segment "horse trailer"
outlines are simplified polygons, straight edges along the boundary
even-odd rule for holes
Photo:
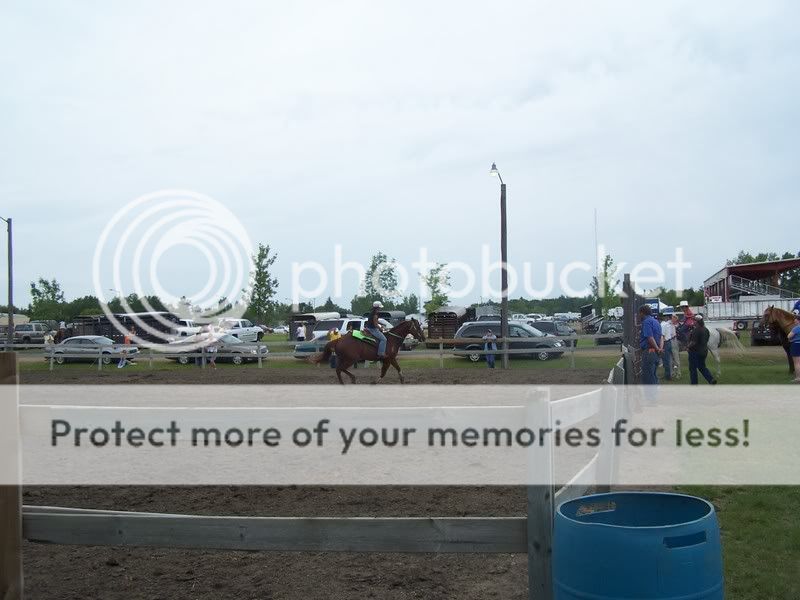
[[[468,308],[456,306],[446,306],[428,314],[428,338],[435,339],[453,339],[457,331],[464,323],[476,320],[474,308]],[[431,348],[439,348],[439,343],[426,343],[426,347]],[[452,347],[451,344],[445,347]]]

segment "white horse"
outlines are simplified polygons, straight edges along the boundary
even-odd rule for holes
[[[745,349],[739,340],[736,334],[732,329],[724,327],[716,327],[711,324],[705,324],[709,331],[708,349],[715,359],[717,364],[717,376],[721,376],[721,362],[719,350],[723,335],[731,341],[735,350],[741,355]]]

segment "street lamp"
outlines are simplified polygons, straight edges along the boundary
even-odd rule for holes
[[[13,350],[13,338],[14,326],[13,315],[14,311],[13,300],[13,262],[12,239],[12,218],[0,218],[7,224],[8,262],[8,329],[6,337],[6,348],[9,352]]]
[[[509,331],[508,322],[508,275],[507,266],[508,262],[507,255],[507,225],[506,202],[506,186],[495,163],[493,161],[490,171],[490,175],[497,177],[501,185],[500,205],[501,217],[501,261],[502,265],[501,276],[501,336],[503,340],[502,369],[508,369],[509,365],[509,360],[508,351],[509,347],[508,340]]]

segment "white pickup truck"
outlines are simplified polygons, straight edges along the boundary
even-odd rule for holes
[[[175,334],[179,337],[186,337],[194,335],[201,331],[201,327],[196,324],[194,320],[190,319],[179,319],[174,329]]]
[[[231,335],[245,342],[253,342],[261,340],[264,333],[261,328],[253,324],[250,320],[244,319],[238,319],[224,318],[219,320],[219,327]]]

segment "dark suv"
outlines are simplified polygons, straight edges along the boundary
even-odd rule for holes
[[[577,332],[563,322],[559,321],[536,321],[527,323],[543,333],[561,337],[568,336],[573,336],[577,334]],[[577,340],[562,340],[563,344],[568,347],[577,345]]]
[[[552,352],[552,349],[560,349],[564,347],[563,342],[536,329],[526,324],[520,323],[509,323],[509,350],[530,350],[530,353],[509,354],[510,357],[521,356],[531,356],[543,361],[562,356],[563,351]],[[454,355],[468,358],[473,362],[477,362],[483,359],[485,355],[479,354],[484,348],[482,338],[490,328],[499,338],[500,330],[500,321],[483,321],[464,324],[455,334],[454,338],[475,338],[475,342],[459,342],[455,344]]]
[[[622,337],[623,329],[623,322],[616,320],[602,320],[598,328],[597,333],[606,335],[615,334],[619,334],[619,337],[595,339],[596,344],[598,345],[621,344],[623,341]]]

